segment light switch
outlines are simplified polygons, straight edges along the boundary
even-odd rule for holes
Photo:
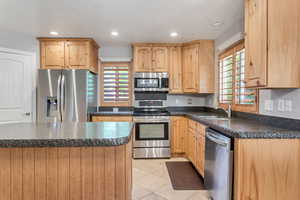
[[[278,111],[283,112],[285,111],[285,101],[281,99],[278,101]]]
[[[292,112],[292,101],[290,100],[286,100],[285,103],[285,111],[290,112]]]

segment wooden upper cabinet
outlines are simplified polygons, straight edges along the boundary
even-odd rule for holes
[[[212,40],[203,40],[200,42],[199,51],[199,77],[198,81],[199,87],[199,93],[214,93],[215,91],[215,58],[214,41]]]
[[[169,64],[169,78],[170,88],[169,93],[183,93],[182,80],[182,47],[170,47],[169,54],[169,59],[170,57]]]
[[[94,40],[86,38],[39,38],[40,42],[41,62],[41,68],[44,69],[86,69],[96,73],[98,72],[98,51],[99,47]]]
[[[245,74],[246,84],[248,87],[265,86],[267,85],[267,5],[268,1],[266,0],[260,1],[262,0],[246,0],[245,5],[245,40],[246,58],[245,62],[246,62]]]
[[[134,47],[134,66],[135,72],[151,72],[152,70],[152,51],[151,47]]]
[[[64,61],[65,53],[65,45],[64,41],[44,41],[40,43],[40,56],[41,54],[40,64],[42,69],[59,69],[64,68],[65,64],[65,59]]]
[[[194,46],[190,47],[184,47],[183,50],[183,61],[184,59],[183,66],[183,91],[186,93],[198,93],[198,80],[199,75],[198,68],[198,57],[198,46]]]
[[[67,41],[66,44],[66,54],[65,59],[66,67],[70,69],[88,69],[89,67],[88,63],[89,59],[89,42],[85,41]]]
[[[299,11],[300,5],[300,1],[296,0],[288,0],[284,1],[276,0],[246,0],[245,5],[245,28],[246,34],[245,38],[246,60],[246,66],[245,81],[247,87],[281,88],[300,88],[300,60],[298,56],[300,53],[300,16]]]
[[[184,93],[214,93],[214,68],[215,70],[214,61],[214,41],[210,40],[200,40],[202,41],[191,43],[193,44],[188,44],[183,47],[183,89]]]
[[[298,0],[287,0],[283,1],[277,0],[269,0],[268,7],[268,73],[268,87],[277,88],[277,87],[288,88],[300,88],[300,57],[299,59],[300,51],[300,1]]]
[[[157,72],[168,72],[169,65],[168,52],[168,47],[153,47],[152,50],[152,71]]]

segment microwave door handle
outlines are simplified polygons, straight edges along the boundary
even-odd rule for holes
[[[60,121],[62,120],[61,105],[61,75],[59,75],[57,83],[57,104],[58,120]]]

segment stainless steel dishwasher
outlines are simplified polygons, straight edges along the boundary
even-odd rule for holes
[[[210,193],[211,199],[216,200],[232,200],[232,181],[233,173],[232,175],[233,167],[233,149],[231,143],[231,139],[225,136],[218,132],[211,129],[207,129],[206,133],[205,156],[205,175],[204,180],[205,186]]]

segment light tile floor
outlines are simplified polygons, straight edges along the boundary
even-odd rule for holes
[[[165,161],[187,161],[183,158],[173,158],[171,159],[159,159],[133,160],[133,200],[209,200],[208,196],[207,191],[203,190],[174,190],[172,187],[166,166]]]

